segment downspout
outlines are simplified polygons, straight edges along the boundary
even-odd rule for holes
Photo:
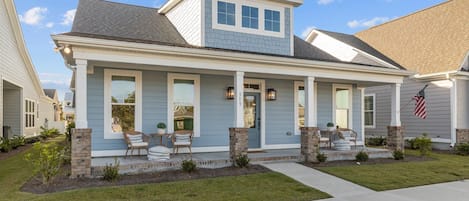
[[[457,114],[458,108],[457,103],[458,105],[457,96],[457,79],[453,78],[448,79],[452,82],[452,84],[450,96],[451,116],[451,130],[450,135],[451,133],[451,142],[450,147],[454,147],[456,143],[456,138],[457,118]]]

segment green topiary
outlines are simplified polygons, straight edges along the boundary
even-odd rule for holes
[[[162,122],[161,122],[157,124],[157,128],[162,129],[166,129],[166,124]]]

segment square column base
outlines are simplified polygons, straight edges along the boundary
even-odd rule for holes
[[[70,177],[73,178],[87,177],[91,177],[91,137],[92,129],[87,128],[85,129],[72,129],[71,154],[71,173]]]
[[[402,151],[404,151],[405,142],[404,139],[404,128],[400,126],[389,126],[387,127],[388,131],[387,142],[388,149],[395,151],[397,150]]]
[[[469,129],[456,129],[456,144],[467,143],[469,143]]]
[[[229,128],[230,138],[230,158],[233,164],[234,165],[235,165],[236,159],[240,156],[242,156],[247,155],[248,151],[248,128]]]
[[[305,163],[306,162],[317,162],[317,155],[319,152],[319,144],[320,140],[319,133],[318,134],[319,129],[316,127],[302,127],[301,130],[301,153],[304,158]]]

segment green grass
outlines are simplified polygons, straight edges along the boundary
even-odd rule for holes
[[[12,157],[6,160],[0,161],[0,200],[7,200],[11,201],[20,200],[46,200],[50,201],[59,200],[159,200],[234,200],[266,200],[270,201],[277,200],[311,200],[327,198],[331,196],[324,193],[301,184],[281,174],[275,172],[233,177],[225,177],[164,183],[112,187],[92,188],[40,195],[28,193],[20,192],[20,188],[27,180],[33,176],[27,162],[23,160],[25,154],[31,150],[25,152]]]
[[[432,153],[429,157],[433,158],[434,160],[419,162],[404,162],[388,164],[370,165],[361,165],[331,167],[319,167],[317,169],[350,181],[357,184],[379,191],[395,189],[432,184],[459,180],[464,179],[469,179],[469,157],[456,155]],[[406,150],[406,155],[417,155],[418,151]]]

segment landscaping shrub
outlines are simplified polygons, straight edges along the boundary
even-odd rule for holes
[[[33,137],[29,137],[25,139],[25,143],[30,144],[32,144],[40,141],[41,137],[42,136],[35,136]]]
[[[319,155],[318,153],[316,157],[318,161],[319,162],[321,163],[326,161],[327,160],[327,156],[323,153],[319,153]]]
[[[66,127],[66,141],[71,142],[72,129],[75,128],[75,122],[69,122]]]
[[[469,143],[462,143],[457,145],[456,144],[456,148],[455,146],[457,153],[457,154],[466,156],[469,155]]]
[[[415,138],[413,139],[407,139],[405,140],[407,145],[408,148],[409,146],[409,148],[414,150],[418,149],[418,147],[416,143],[415,144],[416,139]]]
[[[367,147],[368,146],[384,146],[386,143],[386,138],[381,136],[377,137],[370,137],[365,139]]]
[[[103,179],[107,181],[111,181],[111,182],[115,181],[119,179],[119,170],[120,162],[119,162],[116,157],[115,160],[114,164],[106,164],[103,171]]]
[[[25,138],[22,136],[15,135],[10,141],[11,141],[11,145],[13,149],[15,149],[19,147],[20,146],[24,146],[25,144]]]
[[[427,134],[425,133],[423,133],[421,137],[419,137],[415,138],[415,146],[419,148],[418,149],[420,153],[421,156],[427,156],[432,149],[431,144],[431,139],[427,137]]]
[[[357,162],[364,162],[368,160],[369,158],[368,154],[364,151],[361,151],[357,153],[355,157]]]
[[[11,140],[7,138],[0,137],[0,151],[3,152],[9,152],[13,149],[12,148]]]
[[[62,151],[60,147],[55,143],[44,143],[38,142],[33,145],[33,151],[25,156],[25,159],[31,163],[33,167],[33,171],[36,175],[38,173],[41,175],[43,184],[49,184],[53,179],[59,172],[62,162]]]
[[[49,129],[41,126],[40,128],[42,131],[40,133],[41,138],[44,140],[51,137],[54,137],[60,134],[59,130],[57,128],[53,128]]]
[[[404,154],[401,150],[397,150],[393,152],[393,156],[395,160],[403,160],[404,158]]]
[[[196,169],[196,164],[191,160],[184,160],[182,163],[182,170],[189,173],[194,172]]]
[[[236,166],[242,168],[247,167],[249,164],[250,160],[247,155],[241,155],[237,157],[235,163],[236,161]]]

